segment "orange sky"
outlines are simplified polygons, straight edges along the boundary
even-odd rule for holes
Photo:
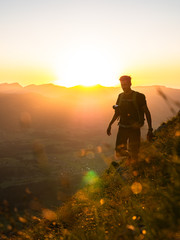
[[[100,84],[106,86],[113,86],[119,84],[118,79],[120,75],[125,74],[131,75],[133,80],[133,85],[164,85],[170,87],[180,88],[180,49],[179,45],[180,39],[179,25],[180,19],[180,1],[174,0],[157,1],[153,0],[146,2],[142,0],[129,0],[125,1],[119,0],[105,1],[99,0],[85,1],[79,0],[75,2],[71,0],[67,0],[66,2],[54,0],[50,1],[34,0],[28,2],[20,0],[9,0],[0,2],[1,51],[0,60],[0,83],[6,82],[10,83],[14,82],[18,82],[22,85],[52,83],[68,87],[76,85],[91,85]]]

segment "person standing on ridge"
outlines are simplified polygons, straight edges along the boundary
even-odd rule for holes
[[[133,91],[131,88],[131,77],[125,75],[120,77],[120,81],[123,92],[119,94],[116,104],[112,107],[116,110],[115,111],[114,115],[108,126],[107,131],[107,135],[111,136],[111,127],[114,122],[119,118],[119,129],[117,134],[116,143],[116,157],[121,156],[130,155],[131,159],[138,160],[138,156],[140,145],[140,138],[141,136],[140,129],[144,124],[144,113],[148,124],[148,129],[147,138],[150,142],[153,136],[153,132],[151,116],[150,112],[147,106],[145,95],[141,93]],[[127,143],[129,140],[129,154],[127,148]]]

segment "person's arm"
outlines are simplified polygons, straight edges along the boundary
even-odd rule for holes
[[[143,108],[147,121],[148,125],[148,129],[147,138],[150,142],[151,141],[153,137],[153,131],[152,124],[152,120],[150,112],[146,104],[145,106],[144,104]]]
[[[111,127],[114,122],[115,122],[118,117],[119,116],[117,112],[115,110],[115,112],[112,119],[109,124],[107,130],[107,135],[110,136],[111,134]]]
[[[143,108],[147,121],[149,129],[149,130],[153,130],[152,127],[152,120],[150,112],[146,104],[145,106],[144,104]]]
[[[119,110],[117,109],[116,108],[113,116],[108,126],[107,131],[107,135],[110,136],[111,134],[111,127],[112,125],[116,120],[119,116]],[[119,100],[119,96],[121,95],[119,95],[116,102],[116,105],[118,105]]]

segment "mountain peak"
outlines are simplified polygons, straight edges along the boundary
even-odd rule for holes
[[[4,83],[0,84],[0,92],[8,93],[12,93],[21,91],[23,88],[19,83]]]

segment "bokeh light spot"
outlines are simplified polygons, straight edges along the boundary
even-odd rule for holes
[[[7,226],[7,230],[11,231],[13,229],[11,225],[8,224]]]
[[[55,212],[49,209],[43,209],[42,212],[43,217],[48,220],[52,221],[57,219],[57,216]]]
[[[25,223],[28,221],[25,219],[26,218],[20,217],[18,218],[20,222]]]
[[[176,137],[180,137],[180,130],[176,131],[175,135]]]
[[[142,187],[141,183],[137,182],[135,182],[131,185],[131,189],[134,194],[138,194],[141,193],[142,189]]]
[[[85,149],[81,149],[80,156],[83,157],[87,154],[86,153]]]
[[[101,199],[100,202],[101,206],[102,205],[105,203],[104,199]]]
[[[102,153],[102,147],[101,146],[97,146],[97,151],[98,153]]]
[[[132,225],[127,225],[126,227],[131,230],[134,231],[135,229],[136,228]]]
[[[134,177],[138,176],[138,171],[133,171],[133,176],[136,176]]]

